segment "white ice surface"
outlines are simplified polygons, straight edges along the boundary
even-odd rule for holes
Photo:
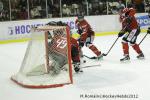
[[[58,88],[36,89],[30,89],[21,87],[16,84],[12,81],[10,79],[11,76],[19,70],[27,45],[27,42],[21,43],[6,44],[0,45],[0,100],[56,100],[150,100],[150,46],[149,48],[150,42],[150,36],[148,35],[140,46],[143,51],[145,55],[145,60],[138,60],[136,57],[137,55],[134,50],[130,47],[130,53],[131,61],[127,63],[122,63],[118,60],[124,56],[122,56],[123,54],[121,44],[121,38],[119,39],[114,47],[109,54],[100,61],[101,65],[101,66],[97,67],[85,68],[83,70],[84,72],[80,74],[74,74],[74,83],[71,85],[67,85],[63,87]],[[107,36],[99,37],[95,38],[94,44],[104,53],[106,53],[110,47],[117,37],[116,35],[112,36]],[[98,95],[102,94],[103,95],[107,94],[105,95],[113,94],[111,95],[124,94],[122,95],[129,94],[133,94],[138,95],[138,98],[134,99],[130,98],[122,99],[116,98],[118,99],[107,98],[109,99],[99,98],[87,98],[79,97],[83,94]],[[85,48],[84,49],[84,54],[85,54],[89,56],[93,56],[94,55],[89,49]],[[141,34],[138,39],[137,41],[138,43],[145,34]]]

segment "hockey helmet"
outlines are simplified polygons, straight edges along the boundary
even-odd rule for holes
[[[84,19],[84,16],[80,15],[76,17],[78,18],[77,19],[80,21]]]

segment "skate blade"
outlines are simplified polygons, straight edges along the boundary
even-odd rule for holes
[[[120,60],[121,63],[129,63],[131,61],[129,60]]]
[[[139,57],[141,58],[136,58],[139,60],[145,60],[145,57]]]

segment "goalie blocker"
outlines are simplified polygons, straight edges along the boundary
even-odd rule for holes
[[[61,22],[50,22],[52,23],[48,23],[46,26],[42,26],[32,29],[31,32],[31,40],[30,40],[22,63],[19,72],[11,77],[11,79],[20,85],[25,87],[32,88],[45,88],[62,86],[66,84],[70,84],[73,82],[72,77],[71,57],[70,35],[70,31],[68,26],[65,24]]]

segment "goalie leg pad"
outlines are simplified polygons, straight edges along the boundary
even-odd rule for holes
[[[52,53],[51,55],[50,53],[50,59],[51,57],[50,61],[52,61],[52,64],[50,66],[52,70],[52,73],[55,74],[59,74],[59,73],[64,66],[65,65],[67,64],[67,58],[66,57],[56,53]]]
[[[53,61],[53,63],[51,65],[52,74],[55,75],[59,74],[61,70],[61,68],[60,63],[59,65],[57,61]]]

